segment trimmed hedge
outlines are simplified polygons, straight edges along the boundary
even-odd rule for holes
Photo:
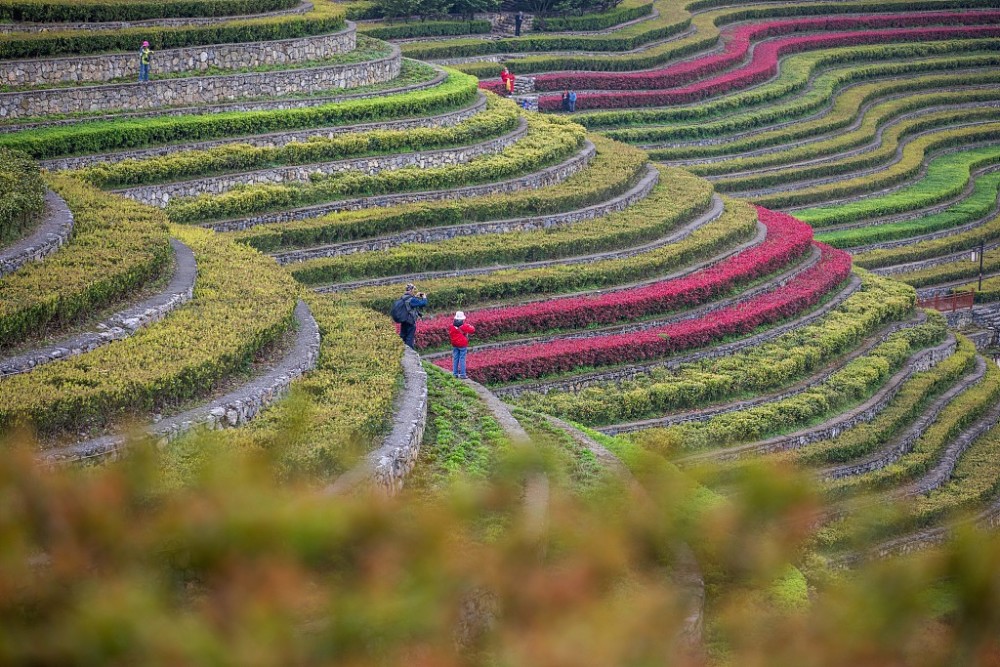
[[[39,128],[0,136],[0,146],[21,150],[38,159],[147,147],[182,141],[197,141],[259,134],[284,130],[315,128],[418,116],[439,113],[471,104],[478,94],[475,78],[452,71],[445,81],[433,88],[391,95],[375,99],[356,99],[313,107],[264,111],[236,112],[173,117],[169,116],[112,121],[81,122],[70,127]]]
[[[413,167],[385,171],[372,175],[357,172],[315,177],[311,183],[297,183],[285,185],[253,185],[232,189],[224,194],[172,199],[165,209],[171,221],[178,223],[196,223],[298,207],[350,197],[368,196],[398,192],[444,189],[484,182],[492,182],[536,171],[566,159],[580,148],[585,136],[583,128],[574,124],[536,115],[528,118],[529,128],[527,135],[504,153],[478,157],[466,163],[428,169]]]
[[[855,348],[885,324],[902,319],[912,313],[916,298],[913,289],[894,281],[861,271],[862,288],[817,322],[797,329],[768,342],[723,358],[685,364],[675,370],[657,369],[620,383],[603,383],[574,392],[553,391],[546,394],[527,392],[513,400],[519,405],[590,425],[604,425],[657,417],[673,411],[704,407],[710,404],[780,389],[818,372],[826,365]]]
[[[321,217],[277,225],[259,225],[247,230],[233,233],[231,237],[264,252],[268,252],[348,241],[414,229],[560,212],[597,204],[625,193],[641,176],[647,161],[645,152],[612,142],[598,135],[591,135],[591,139],[598,151],[586,169],[577,172],[559,184],[531,190],[521,190],[508,194],[339,212]]]
[[[113,31],[90,31],[84,30],[6,34],[0,41],[0,59],[36,58],[66,55],[78,55],[108,52],[136,52],[143,41],[149,41],[154,51],[180,47],[277,40],[325,34],[342,29],[345,25],[343,10],[334,3],[323,0],[314,0],[315,8],[307,14],[231,21],[203,26],[131,28]]]
[[[0,279],[0,347],[10,347],[29,335],[38,335],[50,327],[63,325],[125,297],[138,288],[161,275],[171,264],[173,255],[169,243],[165,216],[160,211],[106,194],[68,177],[49,176],[49,186],[64,198],[74,215],[75,221],[72,240],[42,262],[29,263],[17,271]]]
[[[256,14],[294,8],[301,0],[159,0],[155,3],[148,0],[0,0],[0,20],[23,22],[114,22],[186,17],[217,17]]]
[[[263,347],[276,340],[291,326],[297,291],[293,281],[269,259],[249,249],[225,241],[217,235],[203,230],[177,229],[172,232],[193,249],[199,268],[193,299],[161,321],[146,327],[132,336],[59,363],[49,364],[26,374],[10,377],[0,384],[0,429],[31,425],[46,434],[86,425],[105,424],[126,414],[145,413],[204,396],[224,378],[245,368]],[[114,254],[118,264],[129,255],[119,250]],[[159,212],[147,208],[157,218]]]
[[[677,270],[689,263],[710,257],[722,249],[747,240],[755,234],[756,214],[752,207],[744,203],[732,201],[719,218],[703,226],[684,239],[643,254],[624,259],[602,260],[583,264],[559,265],[542,268],[512,269],[481,275],[421,281],[420,288],[430,294],[432,310],[446,303],[446,309],[465,308],[490,300],[523,297],[614,286]],[[655,216],[666,226],[678,225],[704,211],[710,204],[712,193],[710,185],[679,170],[664,173],[669,189],[675,196],[667,200]],[[398,295],[399,285],[357,288],[348,293],[352,299],[381,312],[387,312]],[[631,208],[615,216],[628,216]]]
[[[536,16],[531,30],[538,32],[581,31],[591,31],[602,30],[652,14],[654,3],[643,0],[626,0],[621,4],[607,12],[574,16]]]
[[[472,34],[489,34],[493,26],[486,20],[461,21],[457,20],[443,21],[418,21],[399,23],[389,23],[372,26],[358,26],[358,32],[373,38],[385,40]]]
[[[26,154],[0,148],[0,245],[7,244],[19,238],[41,218],[45,212],[45,195],[46,187],[38,167]]]
[[[114,162],[104,162],[71,172],[75,176],[102,188],[120,188],[236,172],[242,172],[278,166],[301,165],[368,156],[439,149],[454,146],[462,146],[500,136],[516,129],[520,118],[516,104],[490,96],[486,110],[455,126],[443,128],[434,127],[347,133],[330,137],[316,136],[302,142],[294,142],[275,147],[233,143],[206,150],[182,151],[146,159],[130,159]]]

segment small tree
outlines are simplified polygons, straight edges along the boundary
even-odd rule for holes
[[[474,14],[479,13],[495,12],[500,8],[501,0],[457,0],[452,7],[453,12],[467,17],[471,20]]]

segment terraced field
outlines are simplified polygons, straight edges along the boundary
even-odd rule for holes
[[[452,482],[487,479],[512,455],[542,455],[547,465],[523,475],[524,511],[544,525],[551,483],[583,497],[619,478],[634,481],[653,454],[664,472],[693,484],[692,496],[738,504],[733,482],[760,463],[792,464],[814,477],[825,506],[813,516],[808,547],[788,580],[824,579],[843,567],[936,544],[962,524],[992,525],[1000,514],[1000,372],[988,355],[1000,317],[1000,9],[986,0],[926,0],[742,3],[627,0],[603,16],[535,17],[525,37],[507,37],[487,19],[398,23],[379,20],[371,3],[220,0],[199,16],[165,3],[111,11],[100,1],[48,14],[9,10],[0,37],[0,184],[0,429],[37,433],[37,458],[49,462],[102,462],[126,455],[147,439],[159,445],[163,478],[183,488],[214,451],[271,454],[280,476],[342,495],[369,486],[431,498]],[[683,636],[719,642],[711,591],[722,585],[697,545],[680,545],[668,563],[673,580],[685,583],[689,613]],[[430,295],[413,350],[405,348],[387,314],[407,282]],[[449,329],[457,309],[474,325],[466,381],[451,377]],[[974,306],[942,313],[918,308],[918,298],[974,291]],[[137,83],[136,39],[153,45],[154,81]],[[505,98],[496,76],[502,63],[518,75],[517,97],[540,114]],[[575,113],[560,108],[565,90],[578,93]]]

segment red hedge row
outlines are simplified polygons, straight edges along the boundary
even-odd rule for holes
[[[645,106],[664,106],[693,103],[706,98],[728,93],[766,81],[778,73],[778,57],[792,53],[822,48],[907,41],[920,41],[996,37],[1000,36],[1000,25],[946,28],[924,28],[840,33],[784,39],[759,45],[755,48],[752,61],[743,67],[687,86],[668,90],[646,90],[633,92],[579,93],[576,109],[631,108]],[[551,111],[561,109],[561,96],[556,95],[539,96],[539,109]]]
[[[480,342],[506,334],[582,328],[591,325],[628,321],[706,303],[732,290],[738,285],[772,273],[787,265],[807,251],[812,241],[812,228],[789,215],[758,208],[758,218],[767,228],[767,236],[764,242],[704,270],[685,277],[597,295],[565,297],[517,306],[493,308],[472,313],[469,320],[476,328],[475,341]],[[418,333],[417,347],[436,347],[448,344],[451,316],[440,316],[425,321]]]
[[[823,296],[845,280],[851,271],[851,255],[823,244],[817,244],[822,250],[821,261],[789,284],[750,301],[716,312],[705,318],[685,321],[634,333],[608,335],[584,339],[562,339],[545,343],[520,345],[470,354],[467,363],[468,375],[481,382],[496,383],[572,371],[577,368],[623,364],[661,357],[681,351],[702,347],[728,336],[746,335],[759,327],[789,318],[819,302]],[[450,360],[441,359],[434,362],[445,368],[449,368]]]

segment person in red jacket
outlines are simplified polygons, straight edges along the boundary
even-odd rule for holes
[[[450,329],[450,337],[453,348],[453,376],[460,379],[466,379],[466,359],[468,344],[469,343],[468,336],[475,333],[475,329],[472,325],[465,323],[466,317],[463,311],[458,311],[455,315],[453,323]]]
[[[501,72],[500,77],[507,95],[511,95],[514,90],[515,75],[509,71],[505,65]]]

